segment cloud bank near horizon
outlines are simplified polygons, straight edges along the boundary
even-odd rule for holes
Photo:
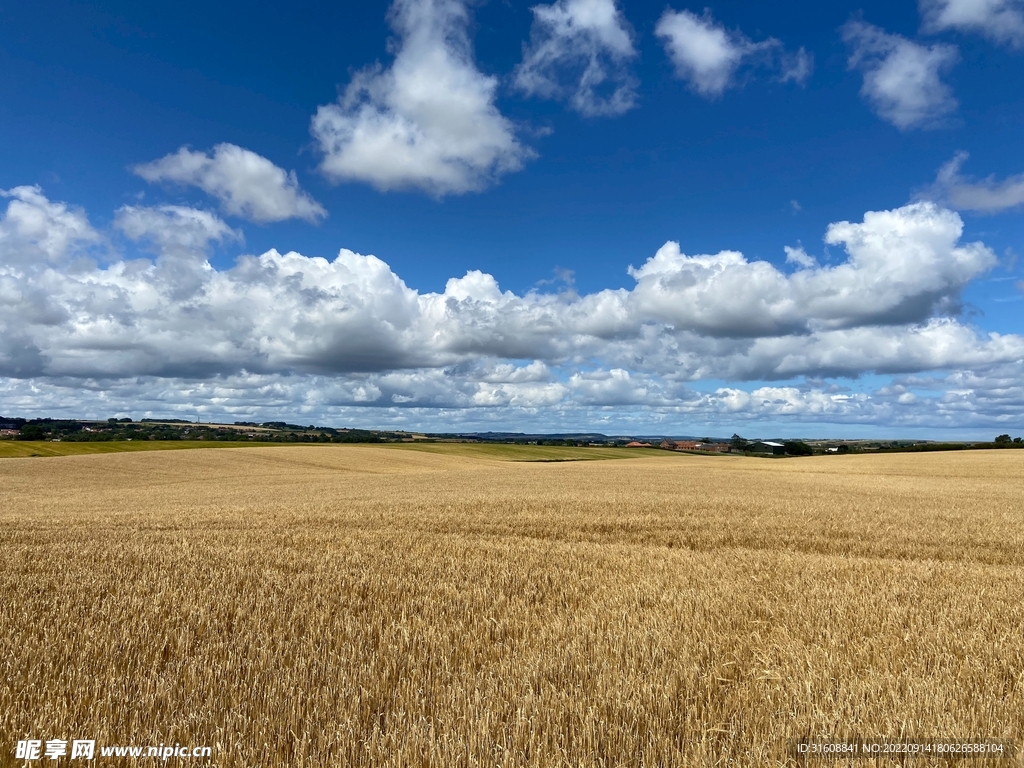
[[[844,260],[823,264],[802,250],[787,249],[789,268],[747,258],[737,251],[689,256],[669,241],[639,267],[628,267],[634,287],[583,294],[502,291],[494,276],[475,270],[449,280],[443,293],[422,293],[408,286],[383,260],[344,249],[332,260],[292,252],[239,256],[231,268],[216,270],[208,261],[211,247],[241,238],[212,212],[176,206],[125,206],[115,213],[113,233],[96,231],[83,210],[48,199],[38,187],[18,187],[2,193],[10,201],[0,220],[0,396],[4,411],[71,400],[93,404],[137,401],[142,381],[165,412],[215,404],[226,412],[287,407],[327,414],[340,409],[409,409],[574,414],[600,421],[602,409],[639,409],[650,420],[673,414],[742,419],[751,413],[800,420],[894,423],[903,419],[940,426],[999,420],[1020,412],[1024,397],[1012,392],[1000,398],[982,382],[1015,378],[1024,367],[1024,336],[982,332],[958,319],[960,291],[998,263],[995,254],[982,243],[963,243],[960,215],[928,201],[829,225],[823,241],[846,251]],[[869,396],[828,382],[874,374],[898,377]],[[110,249],[122,235],[153,254],[133,259]],[[958,406],[938,409],[936,396]],[[800,377],[821,385],[792,386]]]

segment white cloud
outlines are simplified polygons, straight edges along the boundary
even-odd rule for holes
[[[34,379],[29,386],[21,379],[0,377],[0,414],[107,418],[113,415],[172,417],[220,421],[285,419],[291,422],[381,428],[429,429],[448,432],[477,430],[566,431],[599,430],[609,434],[708,434],[726,436],[736,430],[747,436],[856,433],[858,427],[908,436],[910,430],[952,430],[952,438],[963,438],[967,430],[985,440],[1006,430],[1018,435],[1024,414],[1024,364],[1012,363],[930,377],[897,377],[879,387],[851,390],[809,380],[801,384],[728,386],[702,392],[662,378],[602,369],[561,382],[495,392],[492,385],[439,370],[351,377],[242,373],[199,380],[161,377],[102,380]]]
[[[980,33],[996,42],[1024,48],[1024,3],[1020,0],[919,0],[924,29],[929,32],[938,32],[951,29]]]
[[[786,245],[784,248],[787,263],[791,263],[796,265],[801,268],[807,269],[811,269],[818,266],[816,260],[811,256],[801,247],[794,248]]]
[[[892,211],[868,212],[861,223],[839,222],[828,226],[825,243],[844,246],[850,257],[840,265],[803,269],[788,276],[766,261],[748,262],[740,253],[727,251],[714,255],[686,256],[673,241],[664,245],[642,268],[629,270],[638,282],[629,300],[642,308],[643,315],[706,335],[746,337],[769,336],[851,326],[922,322],[951,300],[972,279],[996,264],[996,254],[980,243],[958,245],[963,225],[958,215],[927,203],[916,203]]]
[[[687,377],[776,377],[836,370],[835,345],[843,347],[846,373],[905,366],[954,365],[967,349],[982,350],[980,361],[1012,353],[1016,340],[979,339],[964,327],[931,319],[955,307],[959,290],[995,263],[995,255],[981,243],[959,245],[962,223],[957,215],[924,202],[894,211],[868,213],[862,223],[840,222],[829,227],[825,242],[846,247],[848,261],[823,268],[803,253],[803,268],[788,276],[766,261],[749,261],[736,251],[688,257],[670,242],[639,268],[630,268],[636,287],[582,295],[502,292],[492,276],[476,271],[448,281],[445,292],[421,294],[407,287],[382,260],[342,250],[334,261],[274,252],[240,258],[231,270],[214,270],[205,259],[209,244],[235,235],[223,222],[206,212],[177,208],[122,208],[116,225],[130,237],[152,242],[158,258],[61,273],[5,270],[12,298],[44,287],[51,317],[75,318],[73,322],[29,324],[17,311],[7,317],[12,329],[33,340],[50,376],[145,375],[177,365],[223,371],[299,371],[344,373],[444,367],[488,357],[563,365],[575,359],[604,359],[624,369],[670,372]],[[907,349],[927,349],[932,341],[955,356],[909,355]]]
[[[114,226],[130,239],[147,245],[158,257],[148,275],[150,282],[149,290],[158,289],[163,300],[181,302],[193,300],[204,293],[206,276],[212,269],[206,260],[211,244],[243,240],[241,233],[232,229],[218,217],[209,212],[186,207],[165,205],[157,207],[124,206],[115,213]]]
[[[743,58],[754,51],[753,44],[743,36],[736,34],[732,35],[708,15],[700,17],[688,11],[668,11],[663,14],[656,28],[656,34],[661,37],[680,77],[688,81],[697,92],[706,96],[718,96],[727,88]]]
[[[735,414],[870,419],[884,412],[822,389],[814,397],[771,386],[731,387],[723,394],[698,393],[686,383],[711,379],[742,382],[784,381],[803,376],[856,377],[869,372],[894,375],[931,371],[971,371],[983,379],[989,369],[1024,364],[1024,337],[1012,334],[983,333],[954,319],[960,289],[995,263],[995,255],[981,243],[961,243],[962,223],[957,214],[923,202],[829,226],[824,241],[847,250],[846,261],[822,267],[800,249],[788,249],[789,260],[801,268],[788,274],[765,261],[750,261],[737,252],[688,256],[670,242],[632,273],[636,286],[587,294],[503,292],[493,276],[477,271],[449,280],[443,293],[421,293],[410,288],[380,259],[343,250],[332,260],[274,251],[239,258],[230,269],[215,269],[207,259],[209,249],[238,235],[209,212],[177,207],[122,207],[114,218],[118,230],[152,248],[153,259],[113,259],[102,265],[80,255],[101,238],[82,213],[46,199],[37,188],[18,188],[0,220],[0,378],[0,411],[31,400],[50,404],[77,387],[84,403],[130,403],[144,381],[146,408],[186,409],[198,401],[232,414],[272,406],[337,417],[369,406],[393,415],[400,411],[491,409],[496,413],[563,413],[559,418],[604,418],[602,409],[645,409],[645,413]],[[996,414],[994,394],[977,408]],[[889,407],[918,408],[907,398]]]
[[[807,337],[788,336],[759,338],[716,370],[720,378],[735,380],[782,379],[804,376],[855,377],[864,372],[888,374],[981,367],[1024,359],[1024,337],[1010,334],[982,334],[952,319],[940,318],[922,324],[887,327],[872,326],[815,333]]]
[[[599,371],[575,373],[570,379],[568,385],[573,394],[575,401],[584,405],[613,406],[648,404],[667,404],[658,386],[647,377],[634,377],[625,369],[615,368],[609,371]]]
[[[222,143],[213,148],[212,154],[190,150],[186,147],[150,163],[137,165],[132,171],[149,182],[167,181],[197,187],[219,200],[225,213],[261,223],[275,222],[295,218],[314,222],[326,216],[324,208],[300,188],[294,171],[288,172],[258,154],[229,143]]]
[[[926,46],[911,41],[901,35],[888,33],[878,27],[859,21],[850,21],[842,27],[843,38],[850,50],[849,67],[861,71],[864,78],[861,94],[879,116],[903,130],[915,127],[931,127],[956,110],[958,104],[949,86],[941,80],[941,74],[952,67],[960,57],[955,46],[940,44]]]
[[[624,113],[635,105],[637,80],[629,71],[628,64],[636,55],[629,26],[613,0],[558,0],[554,4],[533,6],[534,22],[529,45],[524,47],[523,60],[516,70],[514,80],[516,87],[524,93],[549,98],[568,98],[572,107],[586,116],[615,115]]]
[[[731,32],[714,20],[708,10],[701,17],[687,10],[677,11],[670,9],[664,12],[654,32],[663,42],[680,78],[687,81],[692,89],[702,96],[713,98],[718,97],[735,82],[736,73],[746,60],[779,67],[782,82],[794,81],[802,85],[810,75],[813,64],[811,56],[802,48],[795,53],[784,52],[781,42],[774,38],[755,43],[739,32]],[[773,63],[776,54],[779,58],[779,63]]]
[[[337,102],[319,107],[310,128],[324,155],[320,168],[332,181],[364,181],[382,191],[417,187],[437,197],[483,189],[504,173],[518,170],[533,153],[518,141],[512,123],[500,113],[494,102],[498,80],[477,70],[467,30],[468,12],[460,0],[396,0],[390,11],[390,21],[399,38],[394,60],[390,68],[371,67],[358,72]]]
[[[64,203],[55,203],[48,200],[38,186],[21,186],[6,190],[0,190],[0,197],[11,199],[0,221],[0,249],[11,262],[16,259],[29,262],[41,259],[50,262],[58,261],[66,257],[75,247],[97,243],[102,239],[89,223],[84,211],[71,207]]]
[[[165,254],[178,252],[189,255],[204,253],[212,242],[241,239],[241,233],[231,229],[227,224],[212,213],[188,207],[166,205],[157,207],[124,206],[117,211],[114,226],[134,241],[147,241],[154,245],[159,253]]]
[[[998,182],[993,175],[979,181],[963,176],[960,172],[962,165],[968,158],[968,152],[959,152],[939,170],[936,180],[926,195],[941,201],[955,209],[974,211],[985,213],[995,213],[1024,205],[1024,174],[1009,176]]]

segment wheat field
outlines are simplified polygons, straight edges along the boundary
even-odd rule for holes
[[[102,743],[211,745],[212,759],[170,759],[175,765],[262,766],[788,766],[787,739],[822,735],[1021,739],[1024,732],[1024,451],[826,457],[786,460],[646,454],[628,461],[518,462],[487,456],[372,446],[287,447],[0,460],[0,765],[14,765],[18,739],[87,738]],[[164,761],[99,757],[95,764],[145,765]]]

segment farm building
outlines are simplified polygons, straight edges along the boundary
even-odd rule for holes
[[[730,446],[726,443],[720,443],[693,441],[673,441],[665,439],[659,447],[670,450],[687,451],[724,452],[730,452]]]
[[[748,446],[747,450],[753,453],[762,453],[776,455],[785,455],[785,448],[783,444],[777,442],[767,441],[760,441],[752,443]]]
[[[698,450],[705,451],[719,452],[724,453],[731,452],[731,446],[727,443],[702,443],[698,445]]]
[[[662,447],[667,447],[673,450],[695,450],[699,445],[699,443],[694,441],[666,441],[662,443]]]

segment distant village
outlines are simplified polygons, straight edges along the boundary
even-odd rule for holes
[[[673,440],[665,438],[656,447],[665,450],[694,452],[701,453],[729,453],[735,450],[747,453],[773,455],[787,455],[787,444],[773,441],[744,441],[738,445],[728,442],[681,440]],[[801,441],[790,441],[789,448],[790,455],[811,455],[815,451],[809,445]],[[630,448],[651,448],[656,446],[650,442],[631,441],[624,446]],[[825,449],[831,452],[838,452],[838,445]]]

